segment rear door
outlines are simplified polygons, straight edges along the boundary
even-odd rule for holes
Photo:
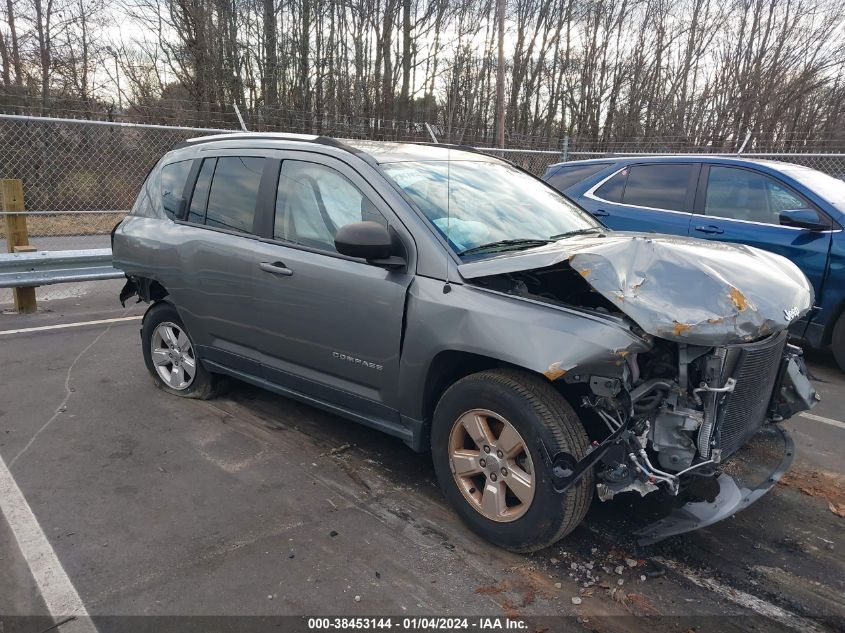
[[[378,419],[398,418],[397,399],[400,348],[406,292],[413,277],[413,244],[408,233],[365,179],[345,163],[335,158],[315,153],[290,151],[278,154],[283,160],[273,190],[272,214],[266,227],[269,238],[255,245],[256,266],[254,270],[254,324],[266,378],[272,382]],[[379,222],[395,230],[397,243],[411,259],[407,270],[389,270],[337,253],[333,239],[340,226],[364,220]]]
[[[182,279],[178,297],[174,296],[177,307],[203,358],[251,374],[259,373],[255,340],[250,316],[254,311],[252,286],[255,281],[258,264],[256,220],[262,179],[266,172],[272,172],[272,163],[266,152],[245,151],[213,151],[197,162],[192,172],[193,184],[185,203],[184,218],[177,225],[180,240],[178,266]]]
[[[782,181],[759,171],[741,166],[711,164],[705,166],[696,202],[697,213],[691,225],[690,236],[721,241],[743,243],[780,254],[794,262],[810,280],[816,292],[817,302],[821,300],[822,286],[831,239],[831,231],[819,232],[780,224],[779,212],[793,209],[812,208],[824,215],[816,206]]]
[[[648,163],[627,165],[586,192],[579,201],[589,212],[610,228],[615,230],[653,232],[687,236],[690,222],[700,165],[696,163]]]

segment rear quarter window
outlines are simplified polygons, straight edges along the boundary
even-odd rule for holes
[[[187,179],[193,162],[192,160],[185,160],[164,165],[161,170],[161,189],[162,205],[167,216],[173,219],[180,219],[184,210],[184,200],[183,196]]]
[[[558,168],[546,181],[558,190],[563,191],[608,167],[611,163],[601,163],[603,164],[568,165]]]
[[[621,203],[629,169],[625,168],[613,176],[601,185],[595,192],[595,196],[603,200],[617,203]]]

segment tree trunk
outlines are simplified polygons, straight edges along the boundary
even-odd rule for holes
[[[505,4],[506,0],[497,0],[498,45],[497,74],[496,97],[496,145],[501,148],[504,148],[505,138],[504,139],[505,121],[505,70],[504,49],[505,27]]]

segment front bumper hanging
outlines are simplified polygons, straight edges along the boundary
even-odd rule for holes
[[[775,430],[783,440],[783,457],[772,472],[754,487],[747,487],[741,484],[738,479],[724,472],[718,476],[719,493],[713,501],[693,501],[673,510],[669,515],[641,529],[634,532],[640,545],[651,545],[669,537],[703,528],[723,520],[748,507],[768,492],[781,478],[790,466],[794,458],[794,443],[790,434],[779,424],[771,424],[767,428]]]

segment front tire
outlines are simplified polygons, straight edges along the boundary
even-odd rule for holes
[[[156,387],[168,393],[182,397],[200,399],[209,399],[216,395],[216,378],[206,370],[197,356],[195,347],[176,310],[170,303],[158,302],[148,309],[143,319],[141,333],[144,361]]]
[[[436,475],[447,499],[471,530],[497,545],[516,552],[535,551],[553,544],[580,524],[593,498],[592,470],[564,494],[555,492],[539,447],[542,441],[551,456],[562,450],[580,459],[587,452],[588,440],[584,429],[572,408],[550,383],[539,377],[519,370],[497,369],[473,374],[458,381],[445,392],[436,408],[432,425],[431,446]]]

